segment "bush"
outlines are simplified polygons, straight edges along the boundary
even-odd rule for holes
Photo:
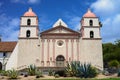
[[[41,71],[37,70],[36,73],[36,78],[38,78],[43,77],[43,76]]]
[[[77,66],[81,64],[80,63],[75,61],[75,62],[68,63],[66,68],[65,71],[67,76],[75,76],[77,73]]]
[[[18,72],[17,71],[13,69],[14,70],[8,70],[8,75],[10,78],[11,79],[17,79],[18,77]]]
[[[54,74],[55,78],[59,78],[59,74],[55,74],[55,76]]]
[[[28,73],[30,76],[34,76],[36,73],[37,68],[36,67],[35,65],[31,65],[29,66],[28,67]]]
[[[0,72],[1,76],[7,76],[8,75],[8,71],[2,70]]]
[[[89,78],[90,77],[91,78],[96,76],[97,74],[96,68],[92,67],[91,64],[82,64],[78,67],[78,71],[79,77]]]
[[[49,69],[48,71],[48,75],[51,76],[55,75],[53,74],[53,70]]]
[[[91,64],[80,64],[80,62],[73,62],[70,64],[68,63],[66,68],[65,71],[66,69],[66,74],[72,76],[81,77],[88,78],[91,77],[89,78],[94,77],[97,75],[97,71],[96,68],[92,67]]]
[[[118,68],[119,66],[119,62],[117,60],[113,60],[111,61],[107,64],[111,67],[113,67]]]

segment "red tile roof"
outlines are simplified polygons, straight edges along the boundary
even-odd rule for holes
[[[30,9],[26,12],[25,12],[24,16],[36,16],[36,15],[32,10],[32,8],[28,8]]]
[[[18,42],[0,42],[0,52],[12,52],[14,49],[17,43]]]
[[[83,17],[87,17],[96,18],[96,15],[92,12],[91,11],[89,8],[88,11],[85,13]]]

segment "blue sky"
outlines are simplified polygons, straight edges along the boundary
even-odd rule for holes
[[[20,24],[20,17],[27,11],[29,7],[32,7],[33,11],[38,15],[39,21],[39,26],[41,31],[47,30],[47,29],[51,28],[54,23],[60,18],[62,18],[62,19],[69,27],[70,28],[74,30],[78,30],[80,27],[80,21],[82,17],[89,7],[97,16],[98,16],[101,21],[103,25],[103,26],[101,29],[101,34],[103,43],[109,42],[113,42],[116,40],[120,39],[120,4],[119,6],[120,0],[0,0],[0,35],[2,35],[2,40],[5,41],[16,41],[18,37]]]

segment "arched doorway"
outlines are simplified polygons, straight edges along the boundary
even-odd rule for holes
[[[64,56],[60,55],[59,54],[56,58],[56,67],[64,67],[64,63],[65,59]]]
[[[0,61],[0,70],[2,70],[2,63]]]

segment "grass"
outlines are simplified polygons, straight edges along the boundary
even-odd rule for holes
[[[66,79],[63,78],[61,79],[34,79],[37,80],[120,80],[120,78],[112,78],[100,79],[71,79],[67,78],[69,79],[64,78]]]

